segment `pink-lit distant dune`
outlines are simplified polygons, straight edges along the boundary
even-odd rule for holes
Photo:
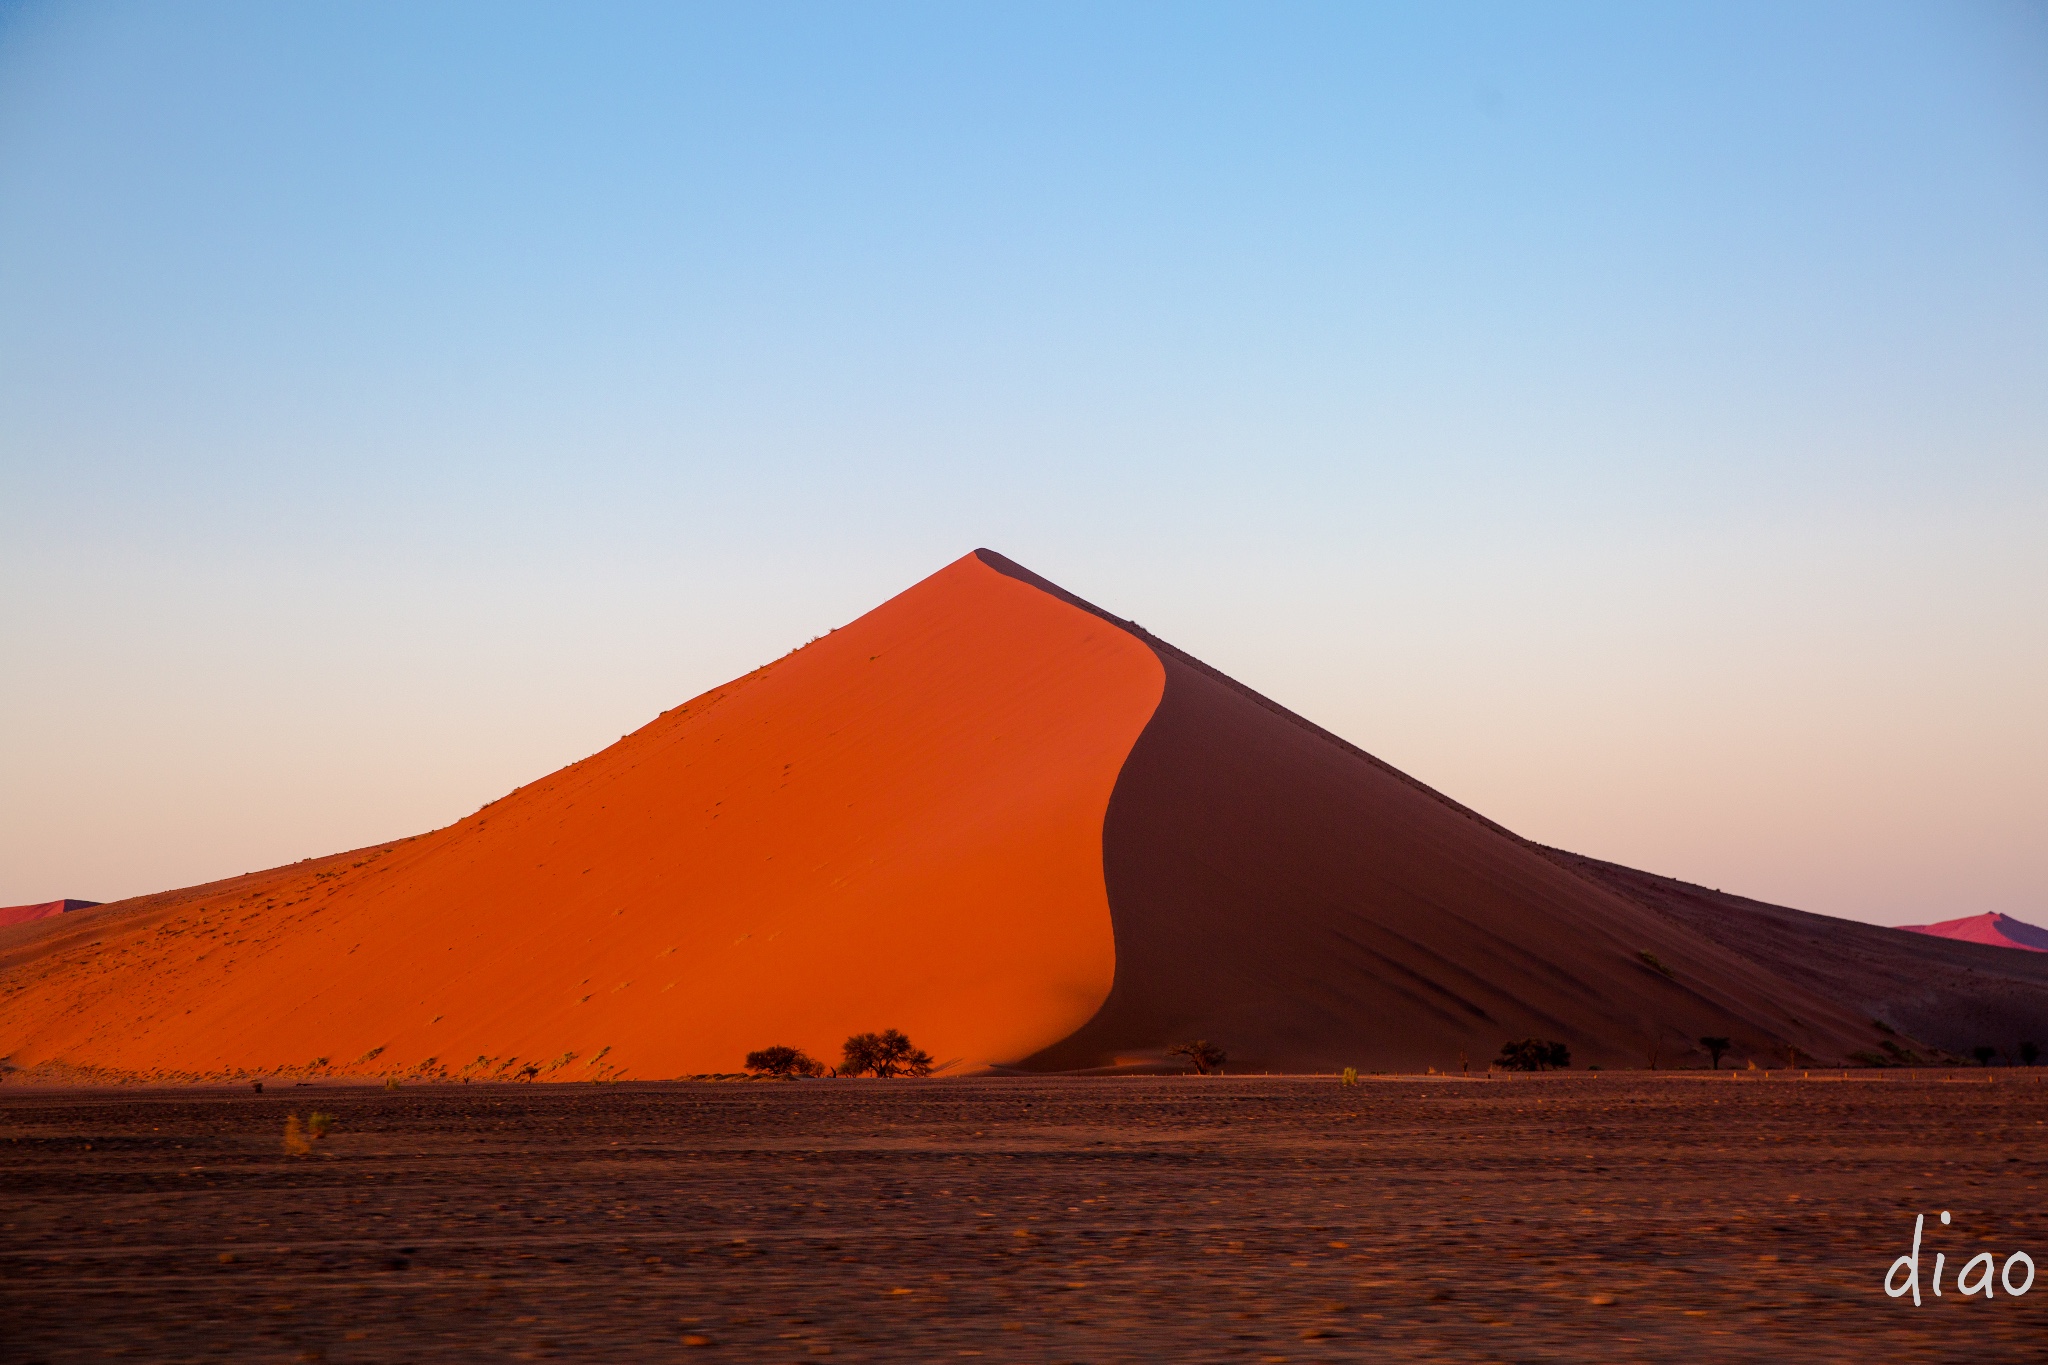
[[[2037,952],[2048,952],[2048,931],[2001,913],[1988,913],[1925,925],[1899,926],[1907,931],[1950,939]]]
[[[28,922],[53,917],[71,911],[93,907],[101,903],[77,899],[61,899],[42,903],[0,907],[0,927]]]

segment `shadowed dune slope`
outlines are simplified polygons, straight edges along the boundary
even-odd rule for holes
[[[1116,933],[1117,975],[1108,1000],[1082,1030],[1029,1061],[1034,1070],[1157,1064],[1168,1042],[1202,1037],[1227,1047],[1233,1069],[1458,1068],[1461,1053],[1481,1070],[1507,1039],[1536,1035],[1568,1042],[1576,1063],[1633,1066],[1681,1061],[1701,1034],[1727,1034],[1765,1056],[1788,1040],[1807,1054],[1837,1057],[1874,1039],[1869,1021],[1674,922],[1560,867],[1535,847],[1122,620],[1157,653],[1166,672],[1164,697],[1120,775],[1104,827],[1104,867]],[[1115,621],[1018,566],[983,552],[996,566]]]
[[[839,631],[665,715],[614,745],[435,833],[342,856],[116,906],[0,934],[0,1054],[18,1069],[50,1063],[97,1075],[206,1074],[302,1067],[321,1057],[331,1073],[513,1074],[530,1062],[556,1080],[736,1070],[748,1049],[785,1042],[830,1059],[848,1032],[899,1026],[938,1057],[971,1067],[1018,1060],[1068,1036],[1099,1008],[1114,980],[1114,945],[1100,859],[1103,813],[1122,762],[1161,697],[1163,668],[1141,641],[968,556]]]
[[[1848,1010],[1881,1021],[1912,1039],[1962,1055],[1983,1043],[2012,1052],[2020,1040],[2048,1045],[2048,955],[1866,924],[1773,905],[1561,851],[1546,850],[1559,861]]]

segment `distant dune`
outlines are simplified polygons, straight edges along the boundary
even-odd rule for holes
[[[9,926],[52,917],[73,911],[97,906],[102,903],[69,898],[34,904],[0,907],[0,927]]]
[[[2048,953],[2048,931],[2001,913],[1985,914],[1924,925],[1901,926],[1905,931],[1969,942]]]
[[[1698,1062],[1700,1035],[1733,1037],[1737,1058],[1835,1060],[1900,1042],[1925,1050],[1943,1011],[1975,1006],[1968,990],[1925,1009],[1897,972],[1844,988],[1827,966],[1628,881],[1640,875],[1534,846],[1149,635],[988,551],[978,551],[805,648],[672,710],[610,747],[437,832],[0,930],[0,1060],[20,1073],[115,1080],[277,1073],[582,1080],[735,1071],[748,1049],[787,1042],[829,1061],[850,1031],[902,1027],[951,1071],[1158,1069],[1172,1043],[1202,1037],[1229,1049],[1231,1070],[1483,1068],[1504,1041],[1533,1035],[1567,1042],[1576,1063],[1620,1067]],[[2048,1036],[2048,993],[2026,976],[1983,1018]],[[1938,951],[1991,952],[1850,925]]]

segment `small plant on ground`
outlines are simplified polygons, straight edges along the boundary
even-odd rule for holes
[[[1718,1070],[1721,1058],[1731,1047],[1731,1039],[1723,1036],[1703,1036],[1698,1039],[1700,1045],[1709,1051],[1714,1070]]]
[[[284,1127],[282,1145],[286,1155],[305,1156],[310,1154],[312,1147],[304,1128],[296,1114],[289,1114]]]
[[[843,1045],[841,1063],[837,1070],[839,1076],[857,1076],[869,1074],[882,1079],[898,1076],[925,1077],[930,1075],[934,1064],[929,1054],[915,1047],[901,1031],[892,1028],[878,1033],[863,1033],[850,1036]]]
[[[778,1045],[747,1053],[744,1065],[747,1071],[780,1078],[813,1077],[823,1075],[824,1066],[797,1048]]]
[[[309,1137],[314,1140],[324,1139],[333,1125],[333,1116],[315,1111],[309,1114],[306,1123],[306,1131]]]
[[[1673,976],[1671,970],[1657,958],[1654,954],[1647,950],[1641,950],[1638,955],[1641,961],[1654,970],[1667,977]]]
[[[1344,1086],[1356,1086],[1358,1082],[1358,1073],[1355,1067],[1345,1067],[1341,1073],[1340,1084]]]
[[[1567,1045],[1558,1041],[1529,1038],[1504,1044],[1496,1063],[1502,1070],[1535,1072],[1556,1068],[1569,1068],[1570,1054]]]
[[[1223,1066],[1227,1060],[1227,1054],[1223,1048],[1205,1040],[1193,1040],[1172,1045],[1167,1050],[1168,1055],[1185,1057],[1194,1067],[1197,1074],[1207,1075]]]
[[[387,1090],[398,1090],[401,1084],[396,1076],[387,1076],[384,1082],[384,1088]]]

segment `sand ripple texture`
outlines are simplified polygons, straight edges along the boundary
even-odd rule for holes
[[[1954,1211],[1952,1248],[2048,1251],[2042,1202],[2048,1087],[2020,1073],[1758,1080],[1706,1073],[1453,1079],[1124,1078],[291,1089],[269,1092],[0,1090],[0,1355],[10,1362],[167,1361],[785,1360],[829,1356],[858,1360],[1990,1361],[2040,1359],[2048,1288],[2018,1299],[1890,1301],[1879,1287],[1917,1212]],[[316,1106],[336,1116],[335,1131],[303,1159],[281,1152],[284,1116]]]

